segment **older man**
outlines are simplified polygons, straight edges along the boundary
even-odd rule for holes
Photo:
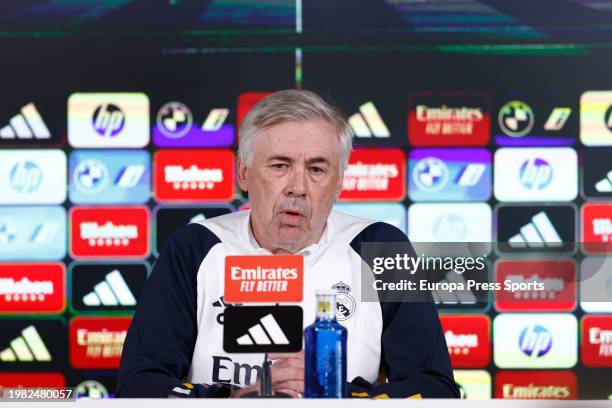
[[[432,302],[408,303],[360,302],[361,262],[361,244],[365,242],[408,242],[402,232],[387,224],[357,218],[330,211],[342,187],[342,177],[351,149],[351,130],[339,112],[315,94],[307,91],[287,90],[273,94],[256,105],[245,118],[240,129],[238,180],[242,189],[248,192],[251,209],[191,224],[183,228],[167,242],[159,257],[142,296],[124,345],[117,393],[118,397],[236,397],[257,389],[263,358],[262,354],[227,354],[222,347],[223,272],[225,255],[284,254],[304,255],[304,325],[314,321],[314,293],[316,289],[336,288],[354,300],[342,311],[341,322],[348,330],[348,389],[351,396],[428,397],[459,397],[459,392],[453,378],[447,349],[435,307]],[[272,355],[272,389],[298,397],[304,389],[304,353]],[[386,381],[378,382],[379,368],[384,369]]]

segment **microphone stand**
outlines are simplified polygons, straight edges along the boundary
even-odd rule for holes
[[[254,392],[243,395],[242,398],[291,398],[291,396],[285,393],[279,392],[272,393],[272,384],[271,369],[272,361],[268,357],[267,351],[264,356],[264,361],[262,367],[262,377],[260,387],[260,393]]]
[[[273,398],[272,390],[271,377],[271,373],[270,368],[272,364],[272,361],[268,359],[268,354],[266,351],[264,358],[262,370],[262,377],[260,395],[264,398]]]

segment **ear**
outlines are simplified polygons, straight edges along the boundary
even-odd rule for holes
[[[247,174],[247,166],[239,159],[238,158],[237,173],[238,183],[240,187],[243,191],[248,191]]]

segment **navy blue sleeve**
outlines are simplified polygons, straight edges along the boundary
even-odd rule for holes
[[[231,389],[226,385],[187,384],[183,381],[189,370],[197,336],[197,274],[200,264],[213,246],[221,241],[208,229],[198,224],[191,224],[182,228],[169,239],[164,246],[147,282],[125,340],[122,354],[117,387],[117,397],[157,398],[176,397],[228,397]]]
[[[349,396],[355,397],[402,398],[414,397],[431,398],[460,398],[459,389],[454,379],[446,342],[434,302],[429,293],[426,298],[417,301],[391,302],[381,301],[383,321],[381,366],[388,380],[386,384],[371,384],[359,376],[348,385]],[[361,255],[362,251],[362,243],[373,242],[395,242],[404,243],[409,256],[415,256],[414,250],[405,235],[398,229],[386,223],[374,223],[363,230],[351,243],[352,248]],[[371,266],[371,259],[363,259]]]

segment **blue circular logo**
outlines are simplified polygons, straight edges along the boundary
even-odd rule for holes
[[[0,245],[8,245],[15,242],[17,236],[17,232],[15,227],[5,221],[0,221]]]
[[[426,192],[435,192],[440,190],[446,186],[449,178],[449,171],[447,165],[440,159],[433,157],[428,157],[418,161],[413,170],[413,181],[420,189]]]
[[[185,104],[176,101],[167,103],[160,109],[157,115],[157,127],[162,134],[169,138],[177,139],[183,137],[191,130],[193,122],[193,117],[191,112]]]
[[[76,187],[81,191],[87,194],[94,194],[99,192],[105,188],[109,179],[108,171],[105,165],[100,161],[96,159],[87,159],[78,163],[73,173],[73,181]]]

